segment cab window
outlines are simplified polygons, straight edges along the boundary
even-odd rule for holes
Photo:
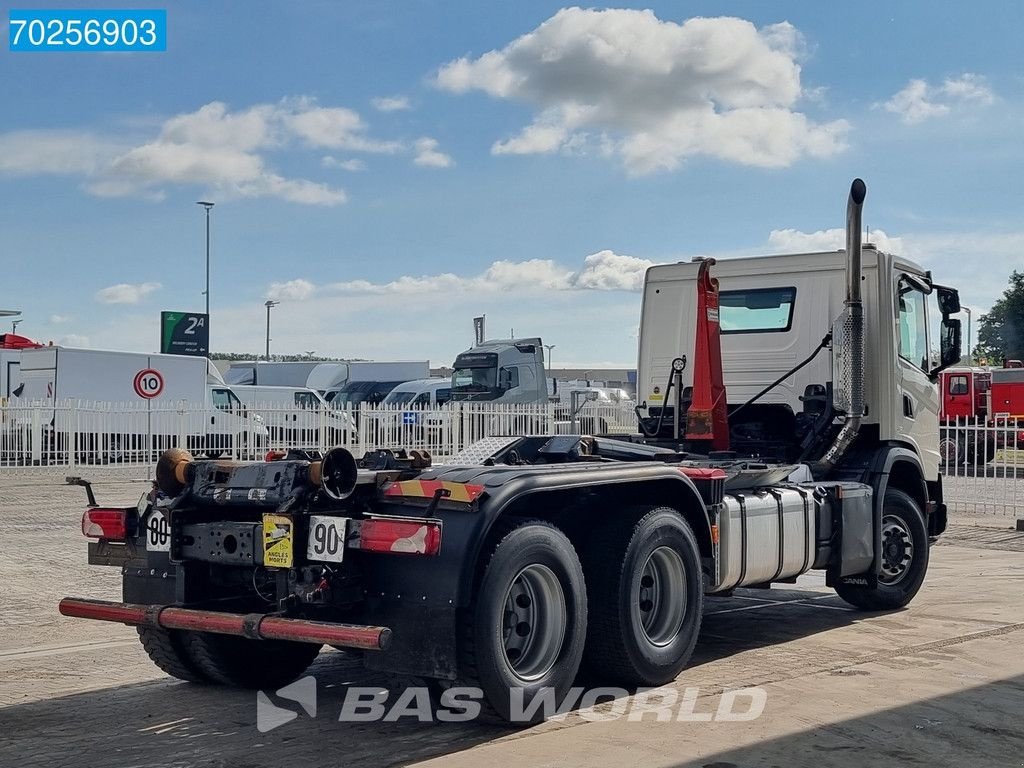
[[[908,281],[901,279],[898,286],[899,355],[909,362],[925,371],[929,370],[927,336],[926,296]]]
[[[968,393],[968,383],[967,376],[963,375],[957,375],[949,377],[949,394],[954,395],[964,395]]]
[[[506,390],[514,389],[519,386],[519,371],[517,367],[500,368],[499,377],[499,385],[501,389]]]
[[[294,396],[296,406],[302,409],[307,409],[311,410],[316,408],[316,399],[312,393],[308,392],[296,392]]]
[[[444,388],[442,389],[438,389],[436,393],[436,404],[441,405],[451,400],[451,388]]]
[[[212,402],[214,407],[223,411],[227,411],[232,410],[232,405],[231,398],[232,394],[229,390],[223,389],[214,389],[212,392]]]

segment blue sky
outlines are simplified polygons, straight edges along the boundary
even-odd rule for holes
[[[282,300],[274,312],[274,350],[388,359],[426,358],[445,365],[472,340],[472,316],[487,313],[489,334],[539,335],[556,346],[555,365],[633,365],[643,267],[703,253],[722,256],[838,247],[848,181],[860,174],[870,187],[865,218],[879,244],[923,262],[981,312],[999,295],[1024,252],[1021,131],[1024,84],[1019,51],[1024,5],[941,2],[623,4],[599,12],[539,3],[406,2],[215,2],[169,5],[167,53],[0,53],[0,306],[24,310],[21,333],[96,347],[152,350],[157,345],[159,310],[197,310],[203,306],[204,231],[199,199],[213,199],[212,347],[221,352],[262,350],[267,297]]]

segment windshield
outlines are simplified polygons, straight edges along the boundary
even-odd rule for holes
[[[453,391],[457,393],[487,392],[493,390],[497,383],[497,371],[496,367],[480,368],[458,368],[453,371]]]
[[[383,405],[405,405],[411,402],[417,393],[414,391],[392,391],[383,401]]]
[[[365,400],[368,394],[375,384],[372,382],[360,382],[349,384],[339,390],[331,402],[336,407],[357,404]]]

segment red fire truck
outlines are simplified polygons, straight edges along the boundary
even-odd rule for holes
[[[939,385],[941,389],[940,433],[940,451],[944,467],[965,461],[985,463],[993,458],[997,447],[1024,447],[1024,429],[1018,428],[1024,421],[1024,368],[1019,360],[1009,360],[1001,370],[981,367],[959,367],[947,369],[940,374]]]

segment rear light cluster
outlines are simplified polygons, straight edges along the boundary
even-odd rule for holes
[[[125,541],[128,536],[129,513],[134,513],[135,509],[93,507],[86,510],[82,518],[82,532],[85,537],[92,538]]]
[[[361,522],[358,538],[350,541],[349,546],[367,551],[429,555],[435,555],[440,551],[441,537],[441,523],[416,520],[400,520],[370,519]]]

